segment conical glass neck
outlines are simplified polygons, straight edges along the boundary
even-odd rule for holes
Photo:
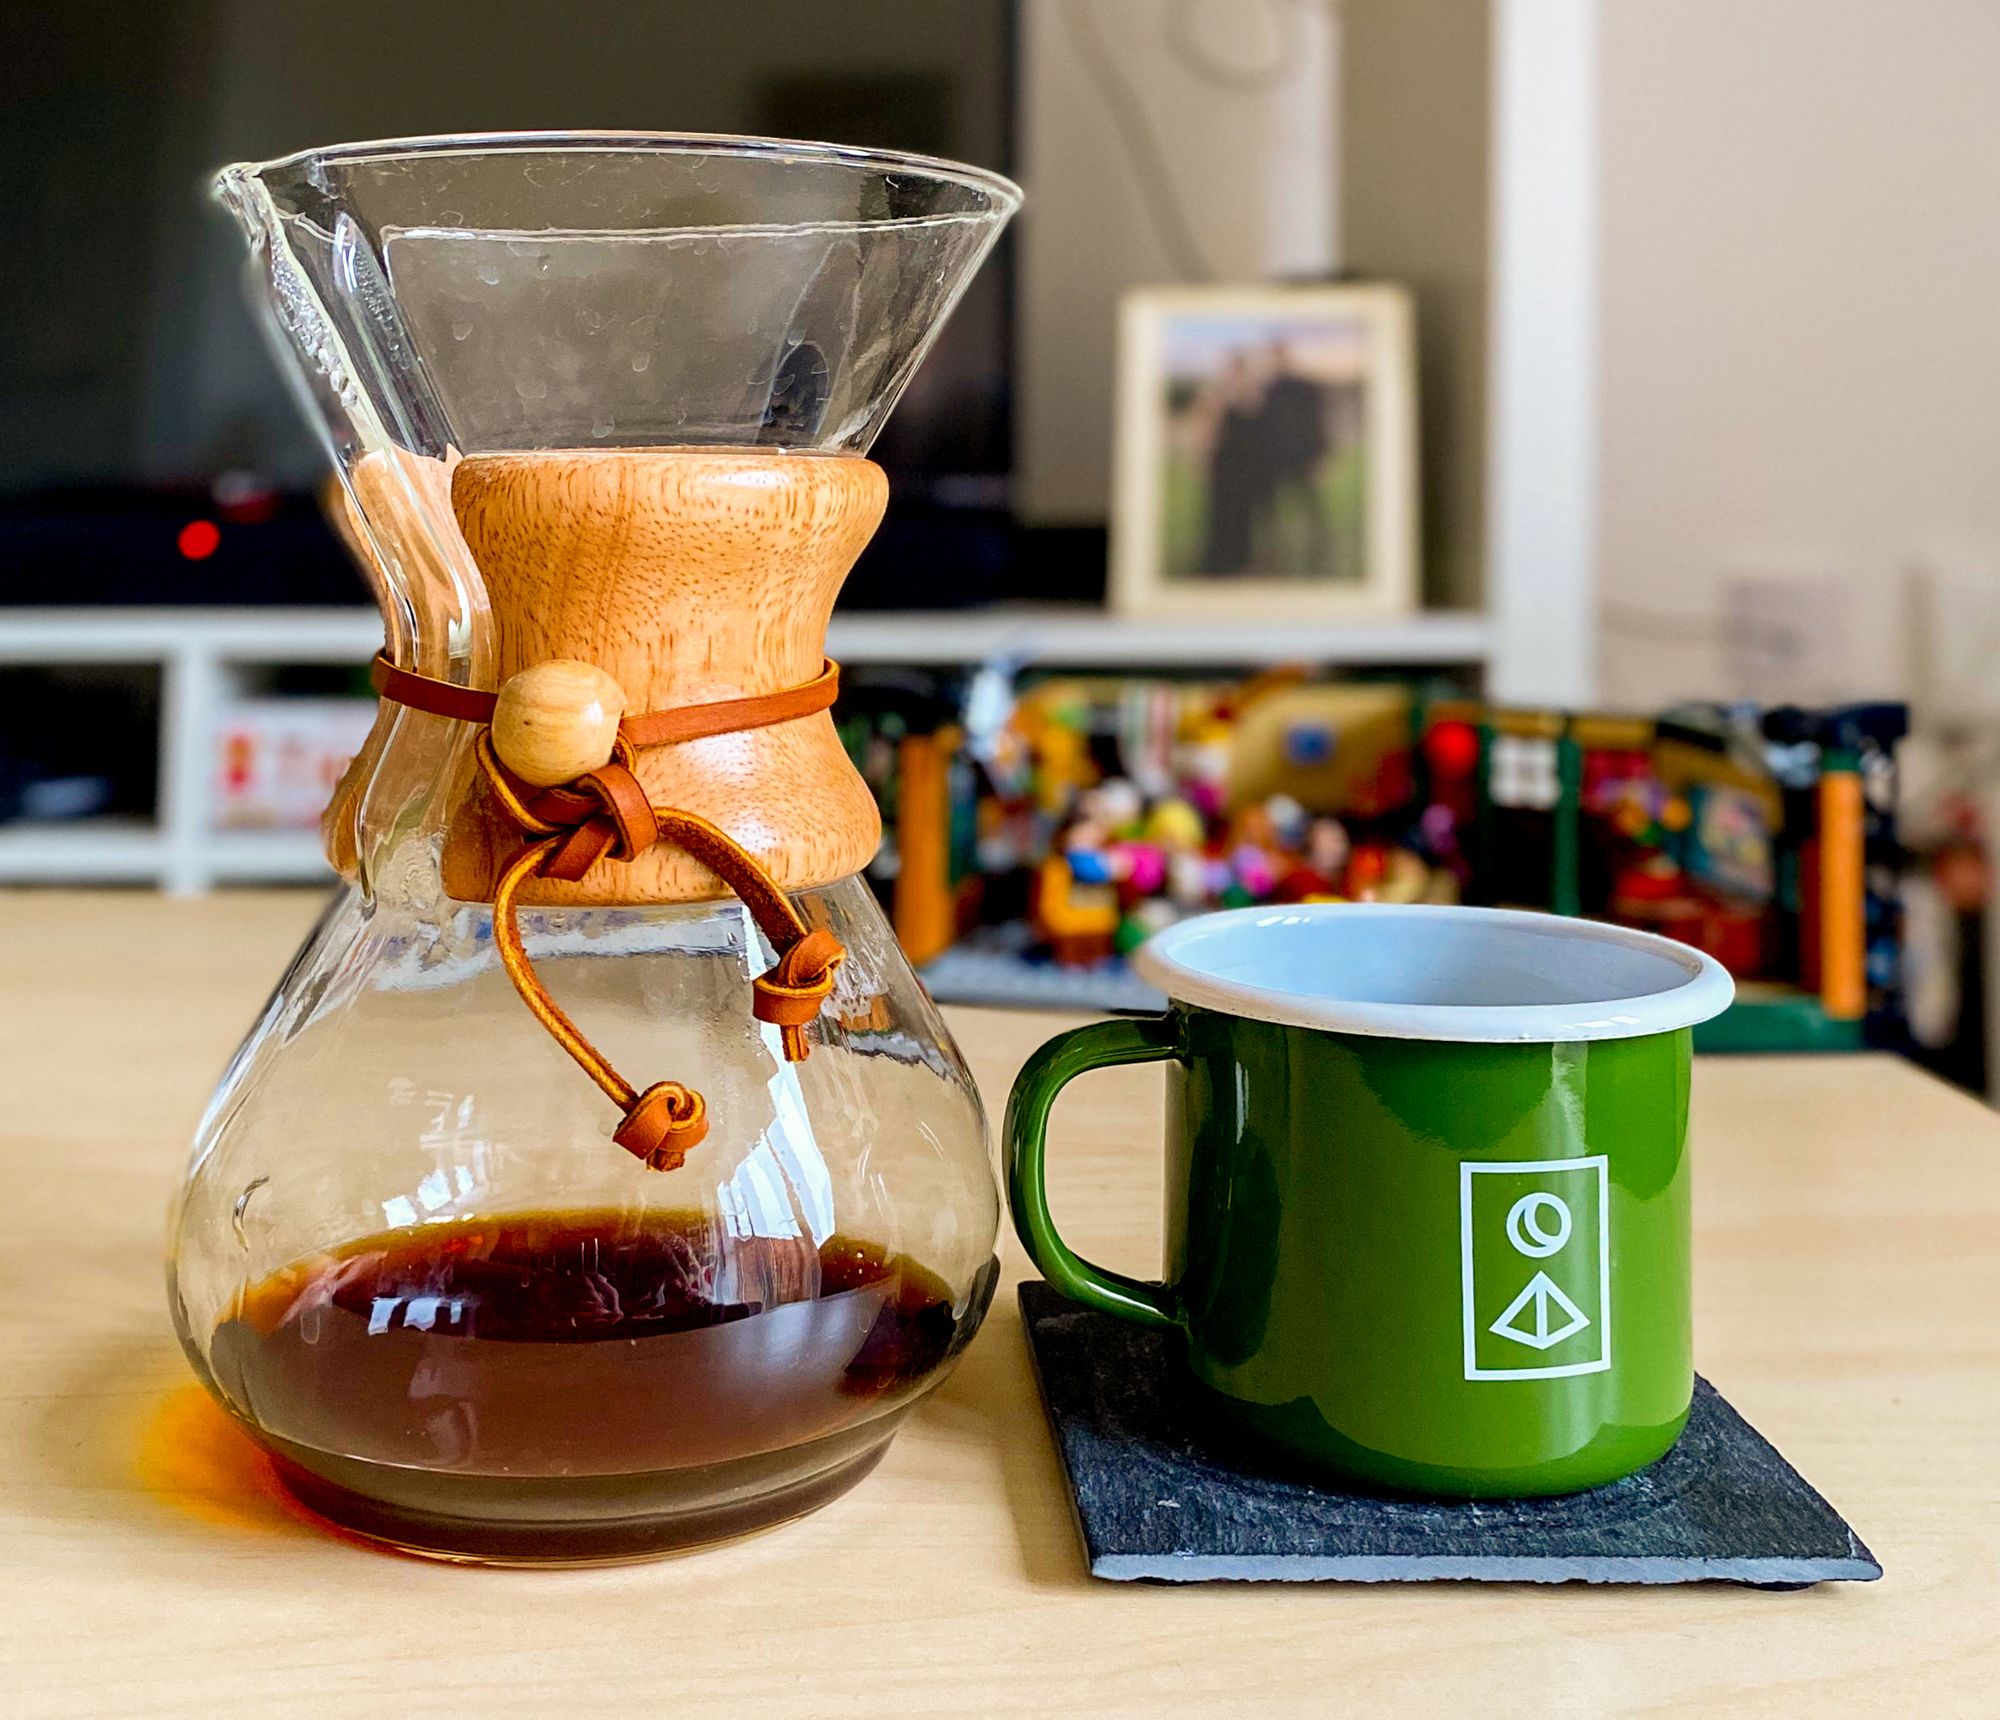
[[[917,156],[766,139],[607,133],[444,138],[348,145],[223,170],[216,188],[272,263],[274,308],[291,342],[347,396],[364,396],[393,442],[418,455],[593,447],[726,446],[865,453],[955,301],[1020,200],[1017,188],[996,174]]]

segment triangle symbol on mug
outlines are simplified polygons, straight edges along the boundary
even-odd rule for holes
[[[1590,1326],[1590,1319],[1546,1273],[1538,1271],[1526,1286],[1488,1328],[1493,1334],[1538,1350],[1546,1350]]]

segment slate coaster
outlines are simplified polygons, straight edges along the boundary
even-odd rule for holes
[[[1337,1488],[1224,1458],[1203,1437],[1174,1339],[1082,1309],[1041,1282],[1019,1288],[1020,1304],[1044,1401],[1054,1428],[1093,1575],[1111,1580],[1206,1581],[1474,1581],[1669,1584],[1711,1580],[1791,1589],[1829,1580],[1876,1580],[1882,1568],[1845,1522],[1707,1382],[1698,1378],[1688,1426],[1673,1451],[1638,1475],[1578,1495],[1514,1501],[1437,1502]]]

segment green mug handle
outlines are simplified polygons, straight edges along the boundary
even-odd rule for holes
[[[1070,1081],[1088,1070],[1119,1065],[1187,1058],[1176,1016],[1099,1021],[1061,1034],[1041,1046],[1022,1067],[1010,1093],[1003,1130],[1008,1160],[1010,1205],[1017,1236],[1049,1283],[1067,1297],[1094,1310],[1153,1329],[1182,1329],[1183,1317],[1174,1286],[1139,1281],[1094,1265],[1073,1252],[1058,1235],[1049,1211],[1045,1181],[1045,1138],[1048,1115],[1059,1092]]]

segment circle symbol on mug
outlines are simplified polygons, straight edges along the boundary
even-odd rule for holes
[[[1506,1234],[1511,1245],[1519,1253],[1530,1258],[1545,1258],[1559,1252],[1570,1239],[1573,1223],[1570,1207],[1558,1197],[1542,1190],[1523,1195],[1512,1205],[1506,1220]],[[1553,1214],[1545,1223],[1544,1214]]]

